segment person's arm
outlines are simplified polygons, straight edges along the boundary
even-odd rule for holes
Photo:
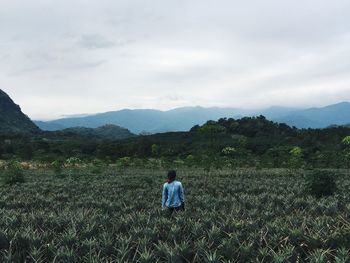
[[[162,198],[162,208],[164,209],[166,205],[166,202],[168,198],[168,193],[167,189],[166,184],[163,185]]]
[[[181,183],[179,189],[179,194],[180,200],[181,202],[183,207],[184,207],[185,201],[184,189]]]

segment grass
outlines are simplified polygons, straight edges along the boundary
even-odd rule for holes
[[[350,181],[346,171],[337,171],[338,189],[335,196],[320,198],[313,197],[305,191],[305,176],[303,171],[271,170],[260,170],[212,171],[208,176],[202,170],[184,169],[177,172],[185,188],[187,201],[185,212],[175,217],[169,217],[161,211],[161,187],[165,180],[165,170],[145,170],[129,168],[120,172],[109,168],[98,173],[93,169],[80,168],[72,171],[65,169],[58,175],[48,170],[25,171],[26,182],[20,184],[0,186],[0,229],[11,241],[10,249],[1,253],[0,262],[264,262],[347,262],[350,244]]]

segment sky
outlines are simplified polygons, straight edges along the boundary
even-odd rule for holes
[[[35,119],[53,119],[64,115],[102,112],[130,108],[151,108],[164,110],[186,106],[257,108],[276,106],[300,107],[321,106],[350,100],[350,0],[296,0],[292,1],[270,0],[248,0],[244,1],[230,0],[81,0],[0,0],[0,88],[10,95],[26,114]]]

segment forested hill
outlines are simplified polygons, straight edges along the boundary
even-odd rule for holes
[[[20,106],[16,105],[13,101],[5,92],[0,89],[0,133],[38,133],[40,130],[21,110]]]
[[[74,157],[90,160],[97,158],[111,161],[126,157],[141,159],[182,160],[186,162],[192,160],[203,165],[210,163],[219,164],[223,159],[239,167],[250,167],[254,166],[271,167],[309,166],[324,167],[347,167],[350,161],[350,128],[341,126],[324,129],[299,129],[270,121],[263,116],[238,119],[220,119],[216,121],[209,121],[203,125],[193,127],[189,132],[176,132],[162,133],[145,136],[136,136],[121,140],[111,138],[107,140],[97,136],[91,136],[89,129],[83,131],[87,136],[81,136],[76,133],[75,129],[62,132],[45,132],[33,139],[27,140],[13,136],[11,140],[11,147],[5,144],[8,138],[0,138],[0,159],[7,159],[12,157],[21,158],[23,149],[29,149],[31,154],[24,155],[38,160],[49,161]]]
[[[127,129],[114,125],[105,125],[94,129],[90,128],[79,127],[69,128],[63,130],[50,132],[43,132],[41,136],[47,139],[68,140],[101,140],[105,139],[114,140],[119,140],[129,138],[137,136],[132,133]]]
[[[350,163],[350,151],[349,142],[344,140],[350,133],[350,128],[343,126],[324,129],[299,129],[270,121],[262,116],[257,117],[248,117],[240,119],[221,119],[217,121],[209,121],[201,126],[195,126],[188,132],[176,132],[142,136],[104,145],[105,153],[113,153],[114,157],[132,156],[162,158],[179,158],[185,160],[194,159],[198,163],[220,163],[221,159],[231,160],[238,166],[286,167],[290,166],[345,167]]]

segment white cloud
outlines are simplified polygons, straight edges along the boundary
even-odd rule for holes
[[[30,1],[12,0],[1,0],[0,9],[0,87],[10,94],[32,118],[51,118],[66,114],[90,113],[125,108],[157,108],[164,109],[190,105],[242,107],[253,108],[272,105],[301,106],[317,106],[350,99],[350,16],[350,2],[346,0],[304,0],[288,1],[268,0],[264,1],[198,0],[154,0],[150,2],[141,0],[78,0],[74,1],[34,0]]]

